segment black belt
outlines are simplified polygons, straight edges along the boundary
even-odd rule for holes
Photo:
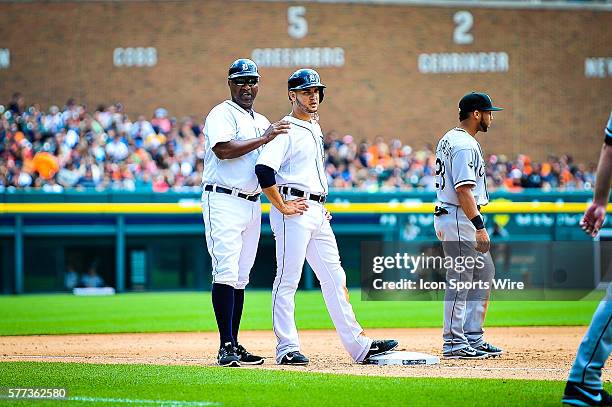
[[[435,206],[434,215],[435,216],[441,216],[449,213],[447,209],[437,206]]]
[[[215,192],[223,193],[224,194],[233,195],[233,190],[228,188],[226,188],[219,186],[214,187],[214,186],[209,184],[204,186],[204,191]],[[255,202],[259,199],[259,193],[253,195],[249,195],[241,192],[239,192],[235,195],[237,196],[244,199]]]
[[[316,202],[322,203],[326,203],[326,195],[319,195],[308,193],[304,191],[294,188],[284,186],[279,188],[279,191],[283,194],[290,195],[298,197],[306,197],[306,199],[312,200]]]
[[[435,216],[441,216],[449,213],[447,209],[443,208],[444,207],[435,206],[434,213]],[[458,205],[457,205],[445,203],[442,204],[449,205],[459,207]],[[477,205],[477,210],[480,211],[481,207],[480,205]]]

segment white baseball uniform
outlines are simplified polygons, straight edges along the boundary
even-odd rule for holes
[[[458,282],[475,281],[492,282],[495,271],[490,253],[483,254],[475,251],[475,227],[459,205],[456,188],[462,185],[474,185],[472,192],[478,206],[486,205],[489,200],[486,184],[485,162],[481,148],[477,140],[461,128],[454,128],[447,132],[438,143],[436,150],[436,171],[435,182],[439,206],[447,213],[438,213],[434,219],[434,225],[437,237],[442,241],[445,254],[454,258],[483,256],[484,267],[465,268],[465,270],[448,269],[446,275],[447,285],[453,279]],[[477,347],[483,343],[483,327],[490,290],[477,289],[465,290],[446,289],[445,296],[443,337],[444,341],[443,352],[455,351],[468,346]]]
[[[294,300],[305,258],[313,269],[320,283],[326,306],[344,347],[356,362],[362,362],[373,341],[363,334],[363,330],[357,321],[348,298],[345,273],[341,265],[338,247],[323,204],[309,199],[309,209],[302,215],[285,216],[274,207],[270,210],[270,222],[276,244],[277,272],[273,286],[272,310],[274,331],[277,337],[276,359],[278,364],[286,353],[301,350],[294,316],[295,306]],[[277,185],[285,199],[295,199],[295,195],[287,192],[284,186],[319,196],[325,196],[328,191],[327,179],[324,170],[324,158],[323,135],[317,122],[303,121],[287,115],[284,119],[290,123],[290,129],[286,136],[276,138],[265,146],[257,162],[275,170]]]
[[[206,118],[204,130],[205,138],[205,156],[204,160],[202,206],[207,246],[212,262],[213,283],[227,284],[237,289],[244,289],[249,281],[249,274],[255,259],[261,228],[261,204],[259,199],[254,199],[261,191],[254,169],[261,147],[237,158],[220,160],[211,149],[218,143],[233,140],[246,140],[262,136],[271,123],[264,116],[255,112],[249,113],[234,102],[227,100],[213,108]],[[231,190],[231,194],[222,193],[221,190]],[[244,199],[250,197],[255,200]]]

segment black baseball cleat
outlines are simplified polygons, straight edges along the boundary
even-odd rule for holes
[[[612,397],[608,392],[603,389],[592,389],[575,382],[567,382],[562,400],[562,404],[573,406],[612,406]]]
[[[227,341],[219,350],[217,361],[219,366],[226,367],[240,367],[240,359],[232,343]]]
[[[264,358],[259,356],[254,355],[247,351],[242,345],[238,344],[235,349],[235,351],[239,358],[240,364],[245,365],[260,365],[264,363]]]
[[[503,354],[503,350],[487,342],[483,342],[482,344],[476,347],[473,347],[475,350],[480,351],[487,353],[490,357],[497,357],[502,355]]]
[[[483,359],[490,357],[490,355],[480,350],[477,350],[469,346],[463,348],[443,353],[443,357],[446,359],[472,359],[476,360]]]
[[[390,351],[394,349],[398,346],[398,341],[394,340],[373,340],[369,350],[364,359],[365,360],[372,356],[379,355]]]
[[[283,356],[280,362],[281,365],[286,365],[303,366],[309,364],[309,359],[298,351],[292,351]]]

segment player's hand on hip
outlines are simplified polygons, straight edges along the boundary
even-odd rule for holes
[[[331,214],[327,208],[324,208],[325,213],[324,216],[325,214],[325,218],[328,222],[329,221],[332,219],[332,215]]]
[[[477,251],[482,253],[486,253],[489,251],[490,247],[490,241],[489,236],[487,231],[483,227],[483,229],[476,230],[476,249]]]
[[[603,205],[593,202],[585,212],[582,219],[580,223],[581,228],[588,234],[593,237],[595,237],[599,231],[605,219],[606,211],[606,205]]]
[[[266,137],[266,143],[272,141],[277,136],[281,134],[286,134],[290,128],[290,123],[284,120],[281,120],[270,125],[262,137]]]
[[[308,209],[308,205],[305,198],[298,198],[294,200],[285,201],[283,207],[279,209],[281,213],[287,216],[295,215],[297,214],[301,215]]]

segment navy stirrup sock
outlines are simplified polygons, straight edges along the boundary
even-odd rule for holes
[[[214,283],[212,287],[212,301],[220,337],[220,343],[223,347],[227,342],[234,343],[232,329],[232,321],[234,310],[234,288],[229,285]]]
[[[234,341],[234,345],[238,345],[238,335],[243,308],[244,300],[245,289],[234,289],[234,302],[232,322],[232,332]]]

